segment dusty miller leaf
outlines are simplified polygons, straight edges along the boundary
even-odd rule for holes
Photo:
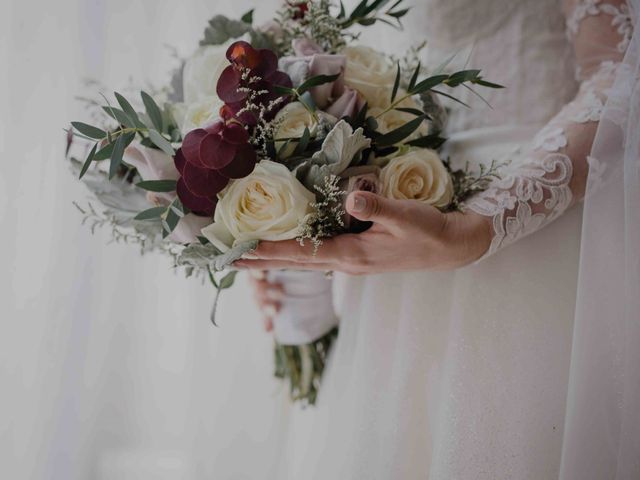
[[[188,245],[179,255],[177,259],[177,264],[183,266],[192,266],[202,268],[210,268],[215,271],[222,270],[241,257],[243,254],[255,249],[258,244],[258,240],[240,243],[224,253],[211,244],[204,245],[196,243]]]
[[[311,191],[315,191],[315,187],[323,184],[325,178],[331,175],[338,175],[348,167],[356,155],[371,144],[371,140],[365,137],[362,128],[353,131],[352,127],[344,120],[340,120],[328,134],[324,140],[320,151],[314,153],[311,159],[297,168],[295,172],[298,179]]]

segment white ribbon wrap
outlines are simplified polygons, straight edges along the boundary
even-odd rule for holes
[[[338,318],[334,310],[332,295],[332,280],[326,277],[323,272],[313,271],[295,271],[280,270],[276,271],[269,271],[267,277],[270,282],[279,283],[283,286],[284,296],[280,302],[281,306],[279,311],[273,320],[275,338],[277,342],[283,345],[303,345],[311,343],[327,333],[338,324]]]

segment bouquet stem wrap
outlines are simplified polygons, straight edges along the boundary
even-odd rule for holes
[[[293,400],[299,400],[310,404],[314,404],[328,353],[338,331],[338,318],[333,308],[332,293],[332,281],[321,272],[311,271],[290,271],[280,270],[268,272],[268,278],[270,282],[282,284],[284,295],[280,302],[280,310],[273,319],[275,342],[275,373],[277,377],[288,379],[290,383],[290,393]]]

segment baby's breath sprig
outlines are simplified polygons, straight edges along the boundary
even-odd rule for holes
[[[334,175],[330,175],[324,178],[323,185],[314,185],[317,192],[317,201],[311,204],[314,211],[305,217],[304,221],[300,226],[300,233],[296,240],[303,246],[305,240],[310,240],[314,248],[313,253],[315,255],[318,249],[322,244],[322,239],[335,236],[345,231],[345,226],[343,218],[346,213],[342,206],[342,200],[347,193],[339,188],[340,177]]]
[[[239,92],[247,94],[243,108],[238,111],[235,115],[238,117],[244,113],[248,112],[252,114],[256,117],[257,121],[252,133],[250,141],[253,146],[256,147],[263,156],[267,156],[267,146],[273,139],[273,133],[276,128],[273,120],[269,119],[272,115],[287,99],[282,96],[278,97],[265,103],[261,99],[261,97],[270,93],[268,90],[260,90],[252,88],[251,86],[260,82],[263,78],[252,74],[251,70],[243,67],[241,71],[241,77],[243,84],[236,89]]]

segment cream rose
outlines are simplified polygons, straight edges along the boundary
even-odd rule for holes
[[[202,47],[197,50],[193,56],[186,61],[183,72],[183,84],[184,102],[189,105],[205,98],[217,96],[216,91],[217,82],[223,70],[230,64],[225,55],[228,47],[228,43],[223,45],[209,46]]]
[[[453,194],[453,185],[450,175],[435,151],[426,149],[416,149],[393,159],[381,170],[381,178],[383,194],[386,198],[398,199],[408,199],[421,201],[436,207],[446,207],[451,201]]]
[[[202,128],[208,126],[219,118],[219,113],[221,108],[225,103],[216,96],[207,97],[187,105],[183,105],[178,109],[174,111],[174,115],[180,126],[181,132],[185,135],[190,131],[198,128]]]
[[[352,46],[345,48],[342,52],[346,57],[346,65],[343,77],[345,84],[361,93],[371,107],[387,107],[390,101],[390,97],[396,74],[395,70],[383,54],[365,46]]]
[[[317,122],[313,115],[299,102],[292,102],[279,111],[274,120],[276,127],[274,134],[275,142],[275,148],[280,158],[286,158],[292,155],[296,147],[296,142],[290,142],[286,147],[282,148],[286,141],[277,139],[298,138],[303,135],[305,128],[308,128],[312,137],[315,136],[317,128]]]
[[[304,217],[312,211],[311,203],[315,201],[315,196],[302,185],[284,165],[268,160],[264,160],[257,164],[253,172],[247,177],[233,181],[220,194],[214,217],[214,223],[202,229],[202,234],[214,245],[224,252],[235,244],[252,240],[266,240],[275,241],[295,238],[299,232],[299,226]]]

